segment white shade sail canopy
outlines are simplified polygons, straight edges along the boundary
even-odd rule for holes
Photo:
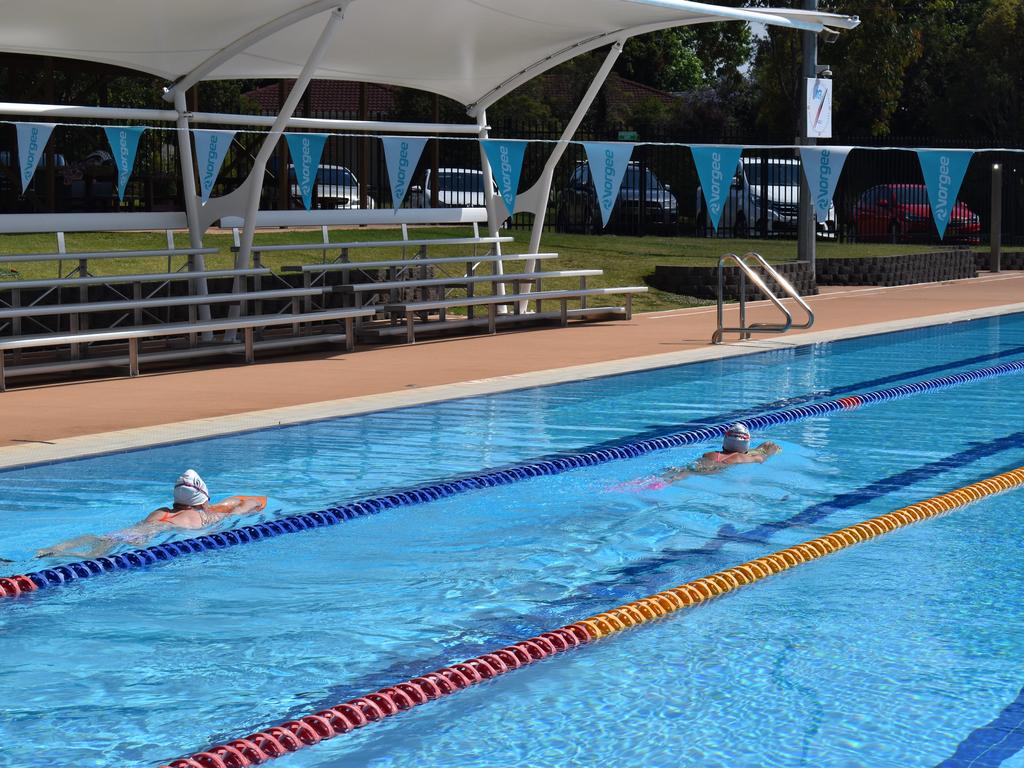
[[[730,20],[746,21],[821,31],[823,24],[836,29],[851,29],[859,22],[853,17],[790,10],[729,8],[681,0],[333,0],[92,0],[70,3],[65,0],[0,0],[0,51],[44,55],[107,63],[149,73],[188,86],[199,80],[242,78],[294,78],[300,73],[332,10],[344,7],[344,18],[314,76],[397,85],[438,93],[470,106],[491,103],[510,89],[558,63],[618,39],[672,26]]]

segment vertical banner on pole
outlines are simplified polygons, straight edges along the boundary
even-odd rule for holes
[[[807,78],[807,137],[812,138],[832,138],[832,126],[833,84],[831,79],[823,78]]]
[[[391,188],[393,208],[397,211],[401,206],[407,194],[411,181],[428,140],[427,138],[391,137],[381,137],[388,175]]]
[[[629,143],[617,143],[583,142],[594,186],[596,191],[603,224],[606,228],[617,200],[620,188],[631,158],[635,144]]]
[[[209,199],[225,158],[234,138],[236,132],[228,130],[197,130],[193,131],[198,169],[202,204],[206,204]]]
[[[118,198],[123,202],[126,187],[133,170],[140,138],[146,129],[142,127],[108,127],[104,129],[113,154],[115,164],[118,171]]]
[[[515,211],[515,204],[528,141],[519,140],[482,139],[480,143],[486,155],[501,198],[505,206],[508,216],[512,216]]]
[[[916,150],[926,185],[934,220],[941,240],[943,239],[954,209],[957,197],[974,150]]]
[[[729,188],[744,148],[736,146],[691,146],[691,151],[701,185],[708,217],[713,229],[717,232],[727,198]]]
[[[324,134],[307,133],[293,134],[286,133],[285,137],[295,171],[296,181],[306,210],[310,210],[312,203],[312,192],[315,185],[323,151],[328,135]]]
[[[802,166],[811,192],[818,221],[823,223],[827,221],[839,178],[852,147],[846,146],[835,146],[831,147],[800,147]]]
[[[24,194],[33,177],[55,125],[42,123],[16,123],[18,154],[22,185],[22,194]]]

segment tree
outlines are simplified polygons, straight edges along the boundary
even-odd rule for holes
[[[710,86],[723,78],[740,79],[740,69],[749,59],[752,49],[752,38],[747,24],[728,22],[674,28],[651,33],[632,39],[628,42],[615,66],[615,71],[625,77],[657,89],[671,92],[699,90]]]
[[[961,75],[961,84],[957,92],[973,124],[983,128],[975,134],[994,141],[1005,140],[1020,144],[1024,138],[1024,106],[1020,87],[1024,77],[1024,49],[1021,44],[1021,36],[1024,32],[1024,0],[990,0],[977,28],[970,57],[973,65],[970,79]]]
[[[894,116],[900,107],[909,70],[922,57],[924,32],[936,15],[949,10],[953,0],[880,0],[867,4],[859,0],[832,0],[822,3],[822,10],[859,15],[862,23],[857,29],[842,34],[836,43],[819,51],[819,58],[828,62],[835,71],[835,96],[836,122],[844,134],[882,136],[890,133]],[[759,89],[758,122],[760,128],[776,136],[796,136],[799,115],[802,50],[799,32],[772,27],[758,45],[754,66],[754,78]]]

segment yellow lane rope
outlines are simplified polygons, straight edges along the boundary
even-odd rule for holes
[[[603,638],[623,630],[708,601],[786,570],[920,521],[942,515],[984,498],[1024,485],[1024,467],[1022,467],[921,502],[911,505],[744,563],[632,602],[578,622],[597,638]]]

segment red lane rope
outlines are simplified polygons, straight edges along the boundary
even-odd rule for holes
[[[17,597],[22,594],[38,590],[38,585],[27,576],[23,575],[17,575],[0,579],[0,596],[5,597]]]
[[[348,732],[547,658],[597,639],[597,634],[583,624],[573,624],[438,670],[333,707],[183,758],[175,759],[161,768],[248,768]]]

